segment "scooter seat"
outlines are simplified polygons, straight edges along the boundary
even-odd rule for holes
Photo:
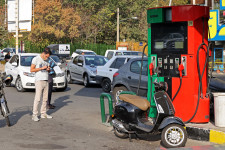
[[[148,100],[143,98],[139,96],[127,94],[121,94],[120,96],[119,94],[119,99],[134,105],[144,111],[146,111],[149,107],[150,109],[150,104]]]

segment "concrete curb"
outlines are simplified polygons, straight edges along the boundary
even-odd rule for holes
[[[195,127],[188,127],[187,125],[186,130],[188,134],[188,138],[195,140],[206,141],[207,141],[219,144],[224,144],[225,142],[225,132],[215,130],[211,129],[207,129]]]

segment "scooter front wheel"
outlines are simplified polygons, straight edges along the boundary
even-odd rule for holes
[[[183,126],[176,124],[172,124],[170,125],[169,125],[165,128],[163,130],[161,135],[161,139],[163,146],[165,146],[167,148],[184,147],[187,141],[187,135],[186,131]]]
[[[118,129],[114,127],[114,134],[118,137],[123,139],[128,138],[129,135],[128,134],[118,130]]]

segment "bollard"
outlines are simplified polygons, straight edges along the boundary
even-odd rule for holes
[[[100,97],[101,112],[101,115],[102,123],[106,123],[105,110],[104,98],[105,96],[108,100],[109,110],[109,113],[110,117],[113,113],[113,109],[112,98],[110,94],[106,93],[102,93]]]

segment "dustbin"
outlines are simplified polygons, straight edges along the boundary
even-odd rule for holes
[[[221,127],[225,127],[225,116],[224,118],[225,114],[225,93],[213,93],[214,97],[214,114],[215,122],[215,126]]]

